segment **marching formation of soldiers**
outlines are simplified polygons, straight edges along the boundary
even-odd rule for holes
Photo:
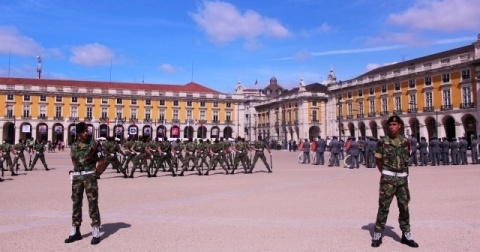
[[[124,178],[133,178],[136,171],[146,172],[148,177],[156,177],[159,171],[168,172],[173,176],[184,176],[185,172],[190,171],[195,171],[199,175],[207,175],[219,165],[225,172],[225,174],[234,174],[240,164],[243,169],[244,173],[252,173],[258,160],[261,159],[268,171],[272,172],[272,160],[270,150],[265,142],[259,137],[258,141],[251,143],[245,142],[244,138],[238,137],[234,143],[222,138],[211,141],[200,139],[195,141],[191,138],[184,142],[179,139],[171,142],[166,138],[158,138],[153,141],[149,138],[143,138],[140,135],[137,139],[129,138],[122,146],[118,138],[108,137],[102,145],[106,160],[106,167],[111,164],[113,169],[123,174]],[[264,152],[265,150],[270,154],[270,165],[267,161]]]
[[[30,171],[34,168],[36,163],[38,159],[40,159],[46,171],[50,171],[46,163],[44,153],[46,147],[44,143],[39,141],[34,141],[29,147],[23,139],[20,139],[17,144],[10,144],[10,139],[6,139],[0,146],[0,165],[1,173],[0,182],[4,181],[3,180],[5,170],[6,171],[10,171],[12,176],[18,176],[18,172],[22,164],[25,171]],[[29,154],[30,158],[29,160],[29,164],[27,165],[25,157],[25,151]],[[14,157],[12,162],[12,154]],[[32,155],[34,156],[32,162]]]

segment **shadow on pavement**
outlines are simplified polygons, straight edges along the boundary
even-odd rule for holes
[[[392,231],[395,229],[393,227],[386,225],[384,230],[383,235],[385,237],[390,237],[394,240],[398,242],[402,241],[401,240],[401,238],[396,232]],[[370,224],[363,226],[362,225],[362,230],[366,230],[370,232],[371,237],[373,237],[374,227],[375,227],[375,223],[370,223]]]

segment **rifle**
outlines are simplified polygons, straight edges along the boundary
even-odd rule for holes
[[[270,165],[272,172],[273,170],[273,166],[272,159],[272,155],[270,152]]]

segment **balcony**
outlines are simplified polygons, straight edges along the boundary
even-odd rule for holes
[[[79,118],[77,117],[69,117],[69,119],[68,120],[72,122],[80,121],[79,120]]]
[[[185,122],[187,124],[194,124],[194,120],[192,119],[186,119]]]
[[[370,117],[375,117],[376,115],[376,113],[374,112],[370,112],[370,114],[369,112],[367,116]]]
[[[122,123],[121,124],[125,123],[126,119],[127,118],[123,118],[118,117],[114,119],[116,120],[115,121],[118,123]],[[107,120],[109,119],[107,118],[106,118]]]
[[[385,116],[389,115],[389,112],[387,111],[381,111],[379,115],[381,116]]]
[[[463,109],[474,108],[474,103],[472,102],[468,102],[470,103],[462,103],[460,104],[460,108]]]
[[[400,115],[404,112],[401,110],[394,110],[393,113],[395,115]]]
[[[349,115],[348,116],[347,114],[346,119],[353,119],[353,115],[351,114]]]
[[[233,121],[229,120],[226,120],[225,123],[226,124],[228,125],[233,124]]]
[[[172,123],[175,124],[179,124],[180,123],[180,119],[172,119]]]
[[[84,122],[91,122],[92,121],[92,117],[84,117]]]
[[[163,124],[165,123],[166,125],[167,122],[168,121],[163,118],[159,118],[157,121],[158,123]]]
[[[202,119],[204,120],[200,120],[197,122],[201,125],[203,125],[207,123],[207,120],[206,120]]]
[[[99,119],[100,124],[101,123],[104,123],[110,120],[109,119],[108,117],[102,117],[100,118]]]
[[[423,112],[434,112],[435,110],[433,106],[428,106],[423,108]]]
[[[339,120],[343,119],[343,116],[337,116],[337,120]]]
[[[29,120],[33,117],[30,116],[22,116],[22,120]]]
[[[363,113],[359,113],[358,115],[357,113],[357,118],[359,119],[364,118],[364,114]]]
[[[134,123],[138,122],[138,118],[136,117],[130,117],[129,120],[130,123]]]
[[[63,121],[64,119],[64,117],[62,116],[55,116],[53,119],[57,121]]]
[[[36,118],[39,120],[48,120],[48,117],[45,115],[40,115]]]
[[[416,108],[409,108],[407,112],[409,114],[414,114],[418,112],[418,109]]]
[[[442,105],[441,107],[441,111],[446,111],[454,109],[452,108],[454,107],[450,104],[451,105]]]
[[[298,126],[298,120],[294,120],[293,123],[295,126]]]
[[[151,123],[152,123],[152,119],[150,118],[146,118],[148,119],[144,119],[143,122],[148,124]]]

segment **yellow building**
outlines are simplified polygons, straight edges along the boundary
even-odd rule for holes
[[[123,139],[129,137],[135,137],[139,136],[155,138],[161,137],[176,138],[208,138],[223,137],[227,138],[236,137],[239,133],[239,129],[237,109],[241,96],[224,94],[193,82],[185,85],[169,85],[63,80],[13,78],[0,78],[0,104],[4,104],[4,110],[0,111],[0,135],[3,140],[9,139],[11,143],[21,139],[31,138],[54,141],[60,140],[71,143],[75,136],[75,124],[80,121],[87,122],[90,133],[94,138],[100,137],[113,136]]]
[[[332,136],[344,132],[348,136],[371,136],[378,137],[387,133],[386,119],[393,114],[399,115],[405,123],[405,135],[413,134],[418,138],[445,137],[449,139],[466,136],[470,142],[471,137],[479,134],[479,126],[476,118],[479,118],[478,103],[478,94],[480,70],[480,34],[478,40],[473,44],[375,69],[350,80],[337,82],[329,84],[329,89],[333,95],[328,104],[336,114],[336,118],[328,118]]]

